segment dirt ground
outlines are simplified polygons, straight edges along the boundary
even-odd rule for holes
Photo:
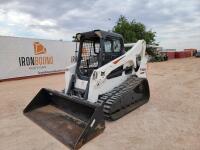
[[[166,150],[200,150],[200,59],[194,58],[189,58],[185,59],[171,60],[166,62],[149,64],[148,76],[151,93],[151,97],[149,103],[130,113],[121,119],[114,122],[106,122],[106,128],[103,134],[102,134],[85,145],[80,149],[85,150]],[[22,111],[35,95],[41,87],[47,87],[52,89],[61,90],[64,88],[64,74],[56,75],[22,80],[1,82],[0,87],[0,149],[5,150],[47,150],[62,150],[69,149],[39,127],[24,116],[23,116]]]

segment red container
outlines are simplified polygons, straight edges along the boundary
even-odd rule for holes
[[[191,57],[192,55],[191,51],[185,51],[185,57]]]
[[[174,59],[175,57],[175,52],[167,52],[168,59]]]
[[[184,51],[190,51],[191,52],[191,56],[193,56],[197,50],[198,49],[191,48],[189,49],[184,49]]]
[[[176,51],[175,54],[175,58],[185,58],[186,56],[184,55],[186,55],[184,51]]]

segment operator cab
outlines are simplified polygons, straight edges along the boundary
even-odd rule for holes
[[[79,47],[78,58],[77,63],[76,72],[79,79],[86,80],[88,81],[90,77],[93,72],[93,70],[97,69],[102,66],[108,63],[118,57],[124,54],[124,49],[123,38],[120,34],[98,30],[82,33],[78,33],[76,36],[76,41],[80,42]]]

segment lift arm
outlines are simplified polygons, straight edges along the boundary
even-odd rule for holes
[[[114,70],[121,66],[123,66],[123,70],[126,70],[126,68],[132,68],[132,75],[135,75],[142,78],[146,78],[147,59],[145,55],[146,49],[146,42],[143,40],[139,40],[130,50],[123,55],[117,58],[105,65],[96,70],[94,70],[90,79],[90,89],[88,99],[89,101],[94,102],[98,99],[98,95],[99,95],[108,91],[119,85],[124,81],[127,79],[128,75],[125,75],[124,71],[123,74],[120,76],[116,78],[110,79],[108,79],[108,75]]]

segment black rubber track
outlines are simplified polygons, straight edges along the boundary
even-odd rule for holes
[[[104,94],[100,96],[98,102],[96,102],[103,105],[103,107],[104,115],[107,120],[116,120],[122,117],[128,113],[132,111],[142,105],[148,102],[150,96],[149,87],[147,79],[141,78],[139,78],[135,76],[131,76],[124,82],[119,86],[114,88],[113,90]]]

